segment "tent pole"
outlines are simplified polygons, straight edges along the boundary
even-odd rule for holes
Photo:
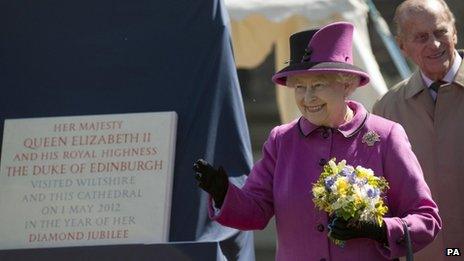
[[[376,8],[372,0],[365,0],[369,8],[369,14],[374,24],[375,29],[380,36],[383,42],[386,47],[388,52],[392,59],[402,79],[405,79],[411,75],[411,71],[407,63],[395,41],[391,33],[387,24],[381,15]]]

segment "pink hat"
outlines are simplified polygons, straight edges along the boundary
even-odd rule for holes
[[[369,83],[369,75],[359,68],[353,65],[352,50],[352,42],[354,26],[350,23],[346,22],[336,22],[328,25],[318,30],[312,30],[296,33],[290,36],[290,55],[291,57],[289,65],[276,73],[272,78],[273,82],[285,86],[288,75],[289,76],[301,74],[342,73],[354,74],[360,77],[360,82],[358,87]]]

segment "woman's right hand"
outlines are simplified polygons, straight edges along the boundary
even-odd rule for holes
[[[194,164],[192,169],[196,172],[195,177],[198,182],[198,186],[205,191],[209,193],[212,197],[217,208],[221,207],[228,189],[228,176],[225,170],[221,167],[216,169],[203,159],[198,159]]]

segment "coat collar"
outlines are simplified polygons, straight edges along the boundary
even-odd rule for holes
[[[409,87],[405,89],[405,98],[408,99],[414,96],[425,89],[427,87],[426,86],[422,79],[421,74],[419,70],[416,70],[409,79],[407,84],[408,86]]]
[[[354,114],[353,119],[348,122],[343,124],[337,128],[333,129],[340,132],[343,136],[347,138],[352,136],[358,132],[364,125],[368,116],[368,112],[360,103],[353,101],[348,100],[347,105],[353,110]],[[316,130],[320,128],[325,128],[327,127],[318,126],[313,124],[303,117],[300,117],[298,124],[301,133],[306,137]]]
[[[405,98],[408,99],[416,95],[422,91],[427,88],[427,87],[422,78],[421,74],[419,70],[416,70],[409,79],[407,84],[410,85],[405,90]],[[456,83],[455,84],[464,88],[464,61],[461,63],[452,83]],[[458,53],[462,58],[464,54],[463,50],[459,50]]]
[[[463,87],[464,89],[464,58],[462,63],[461,61],[461,64],[455,77],[453,83],[455,83],[461,87]],[[460,49],[459,54],[462,58],[464,55],[464,51]]]

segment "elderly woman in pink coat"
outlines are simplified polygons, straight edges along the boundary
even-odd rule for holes
[[[198,160],[194,165],[199,186],[210,194],[210,217],[223,225],[243,230],[263,229],[274,215],[278,237],[276,259],[289,261],[308,260],[389,260],[406,255],[408,242],[415,252],[432,242],[442,225],[437,207],[423,178],[422,171],[401,125],[371,114],[359,103],[346,99],[355,89],[368,83],[369,77],[366,73],[352,64],[352,44],[353,24],[342,22],[328,25],[318,30],[300,32],[290,36],[291,56],[290,64],[272,77],[274,82],[294,89],[296,103],[303,116],[290,123],[275,127],[264,144],[262,158],[254,166],[244,186],[240,188],[229,182],[226,171],[221,167],[216,169],[203,160]],[[372,169],[377,176],[383,176],[388,182],[390,187],[386,194],[386,201],[389,211],[384,217],[382,226],[372,223],[362,222],[357,226],[351,226],[341,220],[332,221],[328,214],[315,208],[311,190],[327,161],[332,158],[345,159],[348,164]],[[327,236],[328,232],[332,238],[346,240],[344,247],[336,246]]]

